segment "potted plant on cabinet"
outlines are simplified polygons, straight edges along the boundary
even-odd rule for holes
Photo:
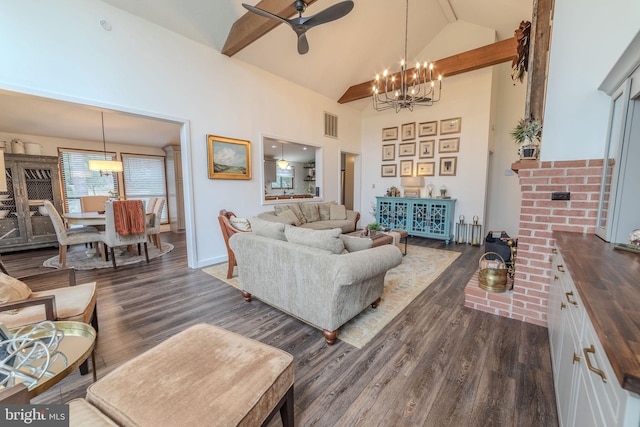
[[[540,121],[532,118],[520,119],[520,120],[510,133],[516,143],[521,144],[519,148],[519,155],[522,160],[537,160],[539,153],[539,147],[542,129],[542,125]]]

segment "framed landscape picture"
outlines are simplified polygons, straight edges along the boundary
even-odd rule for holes
[[[390,164],[386,165],[382,165],[381,168],[381,177],[396,177],[397,173],[397,165],[395,164]]]
[[[395,144],[387,144],[382,146],[382,161],[388,161],[395,160]]]
[[[440,159],[439,176],[456,176],[457,161],[457,157],[441,157]]]
[[[412,123],[402,124],[402,140],[408,140],[415,139],[415,122]]]
[[[383,128],[382,133],[382,139],[383,141],[396,140],[398,139],[398,127],[396,126],[397,127]]]
[[[435,163],[436,162],[433,161],[429,162],[417,162],[417,171],[416,175],[419,176],[434,176],[435,174]]]
[[[408,143],[400,143],[399,146],[399,157],[414,156],[415,154],[416,144],[415,142],[412,142]]]
[[[419,158],[433,158],[434,156],[434,152],[435,140],[427,140],[423,141],[419,141]]]
[[[432,122],[427,122],[419,123],[418,128],[418,137],[432,136],[437,134],[437,121],[430,121]]]
[[[446,119],[440,121],[440,134],[446,134],[457,133],[461,132],[461,116],[456,118]]]
[[[459,151],[459,146],[460,138],[445,138],[439,140],[439,144],[438,151],[440,153],[453,153]]]
[[[403,160],[401,161],[400,162],[400,176],[403,177],[412,176],[413,174],[413,160]]]
[[[208,169],[208,177],[211,179],[251,179],[251,163],[250,142],[245,140],[241,140],[211,135],[207,135]]]

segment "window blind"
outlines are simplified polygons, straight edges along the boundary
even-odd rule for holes
[[[81,212],[80,197],[94,195],[103,195],[110,196],[110,192],[117,193],[117,179],[113,176],[101,176],[99,171],[89,171],[89,160],[104,160],[106,154],[102,152],[63,149],[59,149],[59,158],[63,187],[63,203],[65,212]],[[106,152],[107,160],[115,160],[115,153]]]
[[[147,205],[150,197],[165,198],[165,203],[161,217],[161,222],[164,223],[168,222],[165,170],[165,162],[163,156],[128,154],[122,154],[125,194],[127,199],[143,199]]]

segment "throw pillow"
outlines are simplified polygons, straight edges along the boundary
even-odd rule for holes
[[[230,218],[230,222],[233,227],[239,230],[247,231],[251,231],[251,225],[247,219],[245,218],[240,218],[235,216],[231,216]]]
[[[23,300],[29,298],[32,292],[30,288],[24,283],[17,279],[3,273],[0,273],[0,304]],[[6,313],[13,314],[17,313],[17,310],[11,310]]]
[[[342,241],[339,237],[342,231],[340,228],[338,228],[327,230],[317,230],[295,227],[287,226],[285,229],[285,235],[288,242],[330,251],[335,254],[341,254],[345,247]]]
[[[292,210],[288,209],[284,210],[282,210],[278,215],[277,213],[278,218],[285,220],[287,224],[300,225],[299,219],[297,217]]]
[[[305,218],[307,222],[315,222],[320,220],[318,205],[317,203],[300,203],[300,207]]]
[[[285,224],[281,223],[263,220],[257,217],[253,217],[251,220],[252,228],[253,233],[260,236],[286,241],[286,238],[284,234]]]
[[[333,201],[331,202],[318,203],[319,212],[320,220],[323,221],[330,220],[330,206],[335,204],[337,203]]]
[[[371,239],[352,236],[341,234],[340,239],[342,240],[346,250],[349,252],[356,252],[362,250],[368,249],[372,247],[372,241]]]
[[[346,220],[347,218],[346,207],[343,205],[331,205],[330,208],[330,220]]]
[[[297,225],[299,225],[303,224],[307,222],[301,209],[298,203],[294,203],[289,205],[289,207],[294,214],[295,214],[299,221]]]

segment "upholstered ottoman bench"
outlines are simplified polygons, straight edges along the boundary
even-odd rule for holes
[[[89,387],[85,399],[70,401],[70,425],[101,425],[142,426],[251,426],[266,425],[279,410],[284,426],[293,426],[293,396],[294,368],[293,357],[284,351],[211,325],[199,324],[181,332],[119,367]]]

